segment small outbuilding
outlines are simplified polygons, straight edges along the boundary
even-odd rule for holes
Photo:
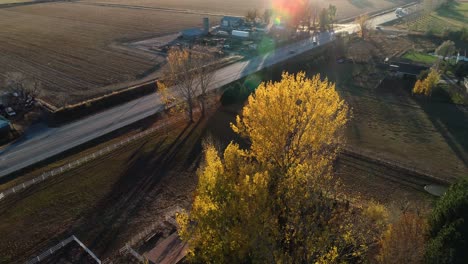
[[[205,30],[204,30],[200,28],[189,28],[191,29],[186,29],[181,32],[182,37],[188,39],[193,39],[204,36],[206,34]]]
[[[230,30],[237,29],[243,25],[244,23],[244,19],[240,17],[226,16],[222,18],[220,24],[221,29],[226,30]]]
[[[429,68],[429,67],[421,65],[412,64],[399,62],[390,62],[386,65],[388,65],[388,69],[390,72],[394,72],[398,74],[396,75],[403,76],[415,76],[419,75],[422,71],[430,69]]]

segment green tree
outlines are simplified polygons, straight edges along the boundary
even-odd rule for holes
[[[212,144],[205,146],[205,160],[199,171],[199,181],[191,212],[178,214],[179,236],[190,245],[189,260],[202,263],[354,263],[363,259],[369,243],[376,240],[374,231],[381,229],[381,210],[352,207],[345,199],[339,199],[332,176],[332,164],[342,144],[343,131],[349,116],[349,108],[335,90],[334,84],[321,80],[319,75],[307,80],[303,72],[295,76],[285,73],[279,83],[262,83],[253,95],[248,98],[248,103],[231,128],[250,142],[247,150],[232,142],[221,155]]]
[[[427,246],[425,256],[425,262],[430,264],[432,263],[443,264],[447,263],[456,264],[466,263],[468,259],[468,196],[468,179],[466,177],[450,187],[446,193],[437,203],[429,219],[429,229],[430,239]]]
[[[436,54],[443,57],[444,62],[447,56],[448,57],[452,56],[455,52],[455,44],[453,41],[449,40],[446,40],[448,41],[444,41],[435,51],[435,55]]]
[[[465,76],[468,76],[468,62],[459,62],[455,67],[454,73],[457,78],[457,82],[459,85]]]

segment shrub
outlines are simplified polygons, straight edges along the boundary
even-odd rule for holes
[[[426,263],[436,263],[440,264],[445,263],[465,263],[468,258],[468,224],[464,222],[468,219],[468,178],[464,178],[459,182],[453,185],[442,198],[438,202],[429,219],[429,231],[430,239],[426,250],[425,257]]]

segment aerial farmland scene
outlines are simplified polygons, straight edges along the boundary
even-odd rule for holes
[[[0,0],[0,263],[297,263],[468,264],[468,52],[468,0],[163,0]]]

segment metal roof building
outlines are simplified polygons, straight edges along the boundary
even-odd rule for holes
[[[244,23],[244,19],[240,17],[226,16],[222,18],[221,21],[220,25],[222,29],[235,29],[239,27]]]
[[[184,38],[188,38],[190,39],[199,37],[205,35],[206,33],[203,29],[197,28],[189,28],[191,29],[186,29],[181,32],[181,33]]]

